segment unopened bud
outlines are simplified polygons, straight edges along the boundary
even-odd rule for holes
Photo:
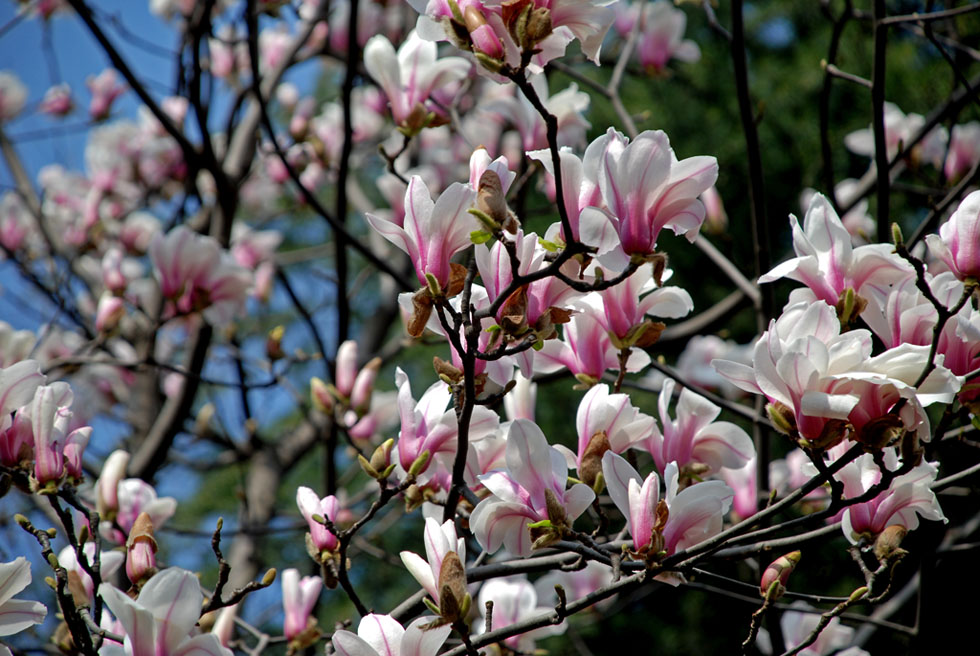
[[[553,28],[552,19],[550,14],[550,10],[545,7],[539,7],[531,12],[526,25],[526,47],[532,47],[552,34]]]
[[[380,472],[387,468],[390,463],[390,455],[395,442],[394,438],[389,438],[375,449],[370,460],[370,466]]]
[[[375,357],[363,366],[356,376],[350,398],[350,403],[351,407],[359,411],[367,411],[369,406],[374,384],[382,363],[381,357]]]
[[[457,554],[450,550],[443,559],[440,569],[439,577],[440,601],[440,616],[450,622],[455,622],[464,618],[466,614],[463,610],[464,601],[467,596],[465,571]]]
[[[321,379],[317,377],[313,377],[310,382],[310,386],[311,402],[316,409],[328,415],[332,413],[334,405],[334,399],[330,392],[328,385]]]
[[[424,472],[428,465],[431,455],[430,450],[425,450],[414,460],[410,467],[408,472],[411,477],[416,477],[423,472]]]
[[[284,357],[285,353],[282,348],[282,341],[285,329],[283,325],[279,325],[274,328],[268,333],[266,343],[266,352],[267,356],[270,360],[275,361]]]
[[[151,518],[146,512],[142,512],[135,521],[128,537],[127,544],[126,572],[127,576],[134,586],[139,587],[157,572],[155,555],[158,547],[153,535],[153,526]]]
[[[779,402],[771,402],[766,407],[767,413],[775,428],[782,433],[788,435],[795,431],[795,417],[791,409]]]
[[[891,232],[893,243],[896,247],[903,246],[904,244],[904,237],[901,229],[898,223],[893,222],[891,225]]]
[[[591,487],[595,486],[597,476],[602,472],[602,458],[606,451],[609,451],[611,447],[605,431],[598,431],[591,437],[581,458],[578,472],[580,480]]]
[[[761,579],[760,590],[761,595],[771,600],[779,599],[785,592],[789,576],[793,572],[801,557],[801,551],[795,551],[779,557],[770,564],[764,571]]]
[[[903,525],[894,524],[887,527],[876,539],[874,545],[874,554],[880,562],[886,562],[898,558],[903,557],[907,552],[899,547],[909,531]]]
[[[275,580],[278,571],[274,568],[269,568],[263,577],[261,583],[265,587],[271,585]]]

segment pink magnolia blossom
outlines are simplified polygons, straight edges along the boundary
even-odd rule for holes
[[[7,419],[12,412],[30,402],[39,386],[45,382],[45,377],[41,372],[40,363],[34,360],[24,360],[0,369],[0,423],[0,427],[6,427]]]
[[[408,35],[396,54],[391,42],[383,35],[379,34],[371,38],[364,47],[364,67],[383,89],[388,98],[395,124],[411,130],[418,127],[412,119],[412,113],[434,111],[435,107],[428,104],[433,92],[465,78],[471,67],[470,62],[458,57],[437,57],[435,43],[421,39],[413,30]],[[424,121],[424,115],[418,119]]]
[[[72,469],[80,474],[81,451],[88,440],[92,428],[69,430],[73,412],[68,408],[72,405],[73,396],[70,386],[64,382],[58,382],[38,387],[31,405],[31,424],[34,437],[35,479],[42,488],[56,485],[65,473],[65,449],[70,444],[74,445],[71,454],[73,458]]]
[[[338,499],[333,495],[329,495],[321,499],[310,487],[300,486],[297,490],[296,501],[300,511],[308,525],[310,538],[315,549],[320,553],[336,551],[339,545],[338,537],[330,532],[325,525],[313,519],[313,515],[318,515],[332,522],[336,521],[340,506]]]
[[[813,643],[799,652],[800,656],[829,656],[833,653],[837,656],[870,656],[868,652],[856,646],[848,647],[853,641],[855,630],[851,627],[843,625],[838,617],[834,617],[819,634]],[[820,612],[800,600],[792,603],[793,610],[788,610],[783,613],[780,622],[784,642],[788,649],[804,643],[821,620]],[[772,654],[773,650],[769,636],[765,629],[761,629],[757,644],[763,654]]]
[[[603,314],[601,321],[612,339],[624,347],[643,337],[642,333],[636,334],[634,329],[639,329],[648,315],[666,318],[680,318],[690,313],[694,307],[690,294],[684,289],[674,286],[660,286],[654,281],[652,267],[643,266],[620,284],[598,292],[602,302]],[[606,273],[606,278],[614,277],[613,273]]]
[[[576,484],[566,490],[567,466],[564,456],[548,444],[542,430],[535,424],[521,418],[510,423],[506,448],[506,470],[499,470],[480,476],[479,480],[492,494],[477,505],[471,516],[471,527],[479,543],[491,553],[504,546],[514,555],[527,556],[531,553],[532,541],[527,524],[548,520],[559,530],[564,522],[571,524],[591,503],[595,495],[589,487],[583,484]],[[563,509],[565,517],[552,516],[557,509],[549,507],[548,496]]]
[[[441,525],[431,517],[425,520],[424,540],[426,553],[426,561],[413,552],[405,551],[400,552],[401,559],[406,568],[430,596],[436,604],[440,605],[440,579],[443,560],[449,552],[454,552],[459,558],[460,562],[466,564],[465,538],[458,538],[453,520],[448,520]]]
[[[6,413],[0,419],[0,464],[10,467],[15,467],[34,461],[33,432],[30,415],[30,406],[24,406],[17,410],[12,421]]]
[[[120,483],[124,478],[131,454],[123,450],[115,450],[107,457],[95,485],[96,503],[96,509],[103,519],[112,521],[119,510],[118,489]]]
[[[751,438],[742,428],[730,422],[713,420],[720,414],[721,408],[685,387],[681,390],[676,408],[676,419],[671,419],[668,409],[675,387],[673,379],[666,379],[660,392],[658,406],[663,433],[655,430],[646,442],[646,448],[652,455],[659,469],[664,472],[669,462],[675,462],[681,473],[682,478],[716,473],[722,468],[739,469],[755,456],[755,448]]]
[[[533,46],[539,51],[534,59],[532,72],[539,72],[547,62],[563,54],[568,43],[577,38],[584,54],[597,65],[602,42],[615,17],[608,0],[537,0],[531,7],[547,9],[551,22],[552,32]],[[502,17],[501,2],[497,0],[463,0],[456,5],[466,19],[466,26],[476,49],[492,57],[504,60],[509,65],[516,67],[520,64],[521,51]],[[410,0],[410,4],[420,13],[416,29],[424,38],[437,41],[450,39],[452,28],[447,23],[454,17],[447,0]]]
[[[486,607],[488,602],[493,602],[493,606],[491,631],[503,629],[534,616],[553,612],[553,608],[539,605],[537,591],[524,575],[494,579],[485,583],[480,591],[477,605],[483,615],[476,625],[478,634],[486,631]],[[566,630],[568,624],[562,623],[557,625],[549,625],[506,638],[503,644],[518,653],[536,653],[535,644],[537,639],[560,634]]]
[[[47,613],[46,607],[41,602],[13,599],[14,595],[18,593],[31,583],[30,562],[22,556],[9,563],[0,563],[0,636],[7,636],[21,631],[33,625],[43,622]]]
[[[203,599],[199,581],[193,572],[173,567],[157,573],[143,586],[135,600],[108,583],[103,583],[97,592],[118,620],[125,634],[124,646],[105,644],[100,653],[109,656],[128,654],[135,656],[158,656],[165,653],[174,656],[232,656],[231,650],[221,646],[217,636],[209,633],[190,636],[200,616]]]
[[[719,172],[715,157],[699,156],[678,160],[670,146],[668,136],[663,131],[644,131],[630,143],[621,133],[609,128],[606,148],[601,160],[599,178],[600,190],[621,242],[617,260],[607,259],[609,267],[620,271],[631,256],[645,256],[654,253],[660,230],[667,228],[693,242],[705,217],[705,209],[698,197],[716,181]]]
[[[514,376],[515,386],[504,396],[504,408],[506,417],[511,420],[520,418],[535,421],[535,408],[537,392],[537,384],[531,379],[524,376],[520,371]]]
[[[841,334],[835,310],[825,303],[804,303],[788,306],[778,320],[773,321],[755,346],[752,366],[721,360],[712,361],[718,372],[746,391],[763,394],[770,400],[772,415],[790,423],[784,430],[796,430],[801,437],[819,446],[830,446],[847,434],[872,443],[877,439],[860,433],[870,420],[887,414],[900,398],[906,399],[900,415],[906,429],[918,432],[921,438],[928,439],[928,419],[922,407],[935,402],[949,402],[963,382],[942,366],[942,355],[937,358],[938,366],[918,389],[912,385],[927,364],[928,348],[904,344],[871,358],[871,334],[862,328]]]
[[[406,628],[389,615],[368,614],[362,618],[358,626],[357,634],[344,630],[335,631],[332,638],[334,651],[341,656],[435,656],[452,630],[450,624],[429,629],[422,628],[436,618],[430,617],[422,617],[415,620]]]
[[[600,255],[616,247],[618,237],[609,218],[599,209],[603,204],[597,176],[601,157],[609,139],[608,135],[603,135],[590,143],[581,159],[567,147],[563,147],[559,153],[563,184],[563,198],[572,232],[571,238],[596,248]],[[546,173],[546,191],[550,199],[555,200],[553,161],[549,149],[528,151],[528,157],[541,163]],[[564,244],[571,240],[560,223],[556,223],[547,231],[546,238],[552,241],[560,240]]]
[[[580,599],[613,582],[613,573],[611,567],[596,561],[588,561],[584,568],[571,571],[557,571],[553,570],[536,580],[534,585],[539,599],[546,605],[554,607],[558,600],[554,585],[561,585],[565,592],[567,601],[572,601]],[[596,611],[601,611],[616,601],[617,597],[613,596],[595,604]]]
[[[222,249],[214,238],[195,233],[183,226],[178,226],[165,235],[158,234],[149,247],[156,277],[160,284],[162,295],[173,303],[176,310],[181,313],[201,311],[207,321],[214,324],[223,324],[244,312],[246,296],[252,281],[252,276],[247,270],[236,263],[228,252]]]
[[[23,109],[26,103],[27,95],[27,89],[17,76],[10,71],[2,70],[0,73],[0,123],[14,119]]]
[[[952,129],[949,149],[944,166],[944,174],[948,182],[952,183],[960,179],[980,162],[980,121],[972,121],[964,124],[955,125]]]
[[[398,463],[405,472],[411,471],[412,466],[425,452],[429,453],[428,461],[417,474],[421,483],[428,479],[424,475],[437,461],[451,468],[451,459],[455,455],[458,428],[455,411],[447,408],[451,400],[451,393],[447,385],[440,381],[429,387],[418,402],[413,399],[410,381],[404,371],[398,368],[396,372],[396,384],[398,388],[398,408],[401,424],[397,446]],[[483,406],[478,406],[475,410],[469,429],[469,440],[475,441],[496,430],[499,419],[496,414]]]
[[[113,524],[104,517],[99,531],[104,538],[117,544],[125,544],[127,537],[139,515],[144,512],[148,514],[154,527],[158,529],[176,512],[177,501],[171,497],[158,497],[154,487],[138,478],[122,479],[117,486],[118,511],[115,517],[115,522],[121,530],[117,530]]]
[[[40,111],[54,117],[63,117],[72,112],[74,108],[74,103],[71,94],[70,86],[66,83],[51,86],[46,92],[39,108]]]
[[[432,277],[442,290],[446,290],[450,279],[450,257],[471,244],[470,233],[480,228],[478,220],[467,212],[475,200],[476,192],[466,184],[454,183],[433,204],[427,186],[419,176],[412,176],[405,194],[405,211],[404,228],[388,220],[368,213],[366,217],[371,226],[387,239],[409,255],[415,267],[417,277],[422,286],[428,286],[428,276]]]
[[[97,76],[89,76],[86,80],[86,84],[92,96],[89,107],[89,116],[96,121],[108,119],[113,102],[127,89],[118,82],[117,75],[114,69],[106,69]]]
[[[533,233],[525,234],[519,229],[512,241],[508,235],[503,238],[508,241],[497,240],[490,249],[484,244],[477,245],[474,252],[478,270],[485,287],[489,301],[493,302],[512,282],[514,268],[512,264],[508,245],[514,249],[518,263],[516,268],[519,275],[526,275],[547,266],[545,249],[539,244],[538,236]],[[570,301],[581,295],[556,277],[550,276],[525,285],[521,291],[525,300],[524,319],[527,329],[537,332],[541,339],[547,339],[553,331],[550,308],[564,309],[570,307]],[[502,322],[505,316],[513,312],[505,301],[498,310],[496,317],[498,323]],[[562,269],[566,276],[574,275],[577,267],[571,264]],[[530,374],[530,367],[523,370],[526,375]],[[524,358],[534,357],[525,352]]]
[[[643,554],[652,551],[651,557],[662,551],[667,555],[687,549],[719,533],[722,529],[724,516],[731,506],[733,491],[722,481],[706,481],[679,490],[679,474],[677,464],[672,462],[663,469],[666,488],[665,504],[668,510],[666,522],[659,527],[657,509],[660,502],[660,483],[655,471],[644,480],[624,458],[608,451],[603,457],[603,471],[609,493],[617,507],[627,520],[628,529],[633,539],[634,551]]]
[[[980,191],[974,191],[963,200],[947,222],[941,226],[939,236],[931,235],[926,237],[927,245],[933,254],[943,260],[958,279],[966,281],[969,277],[975,280],[980,279]]]
[[[585,139],[585,131],[590,125],[583,115],[590,103],[589,94],[579,91],[577,84],[573,84],[553,95],[549,94],[546,77],[542,75],[530,75],[530,82],[543,105],[556,118],[558,127],[558,143],[563,146],[580,145]],[[546,126],[540,114],[526,97],[515,89],[514,93],[484,102],[481,106],[482,111],[495,115],[514,126],[520,134],[524,151],[531,151],[548,148]]]
[[[846,507],[841,517],[842,526],[845,536],[852,544],[856,544],[862,539],[873,539],[891,525],[898,524],[911,531],[918,527],[920,517],[929,520],[947,522],[935,494],[930,487],[935,480],[938,472],[937,464],[923,461],[911,471],[892,480],[888,488],[872,500]],[[870,454],[865,454],[844,467],[835,477],[843,483],[845,499],[860,496],[881,480],[881,471]],[[895,449],[887,449],[884,462],[889,471],[897,469],[900,463]]]
[[[92,579],[82,566],[74,549],[70,546],[66,546],[58,553],[58,562],[60,566],[71,572],[77,574],[82,585],[90,600],[94,602],[95,594],[95,587]],[[100,573],[103,580],[112,576],[125,562],[126,556],[122,551],[103,549],[100,554]],[[83,546],[83,551],[90,564],[94,564],[95,548],[95,543],[90,541]]]
[[[660,73],[664,71],[668,62],[672,59],[687,62],[697,62],[702,55],[696,42],[683,38],[686,27],[686,15],[683,10],[674,7],[672,3],[665,0],[658,0],[646,5],[643,10],[645,24],[640,35],[637,47],[637,56],[641,66],[652,73]]]
[[[911,139],[920,132],[925,123],[925,119],[922,115],[914,113],[905,114],[895,103],[884,102],[884,119],[886,150],[889,159],[894,159],[898,154],[900,146],[910,143]],[[935,126],[913,149],[911,155],[913,162],[928,162],[940,167],[945,153],[948,134],[943,126]],[[873,158],[875,149],[873,128],[869,127],[847,134],[844,139],[845,146],[853,153]]]
[[[654,419],[636,409],[632,404],[628,395],[610,392],[608,385],[600,384],[592,387],[581,400],[576,416],[576,430],[578,435],[577,454],[573,454],[564,447],[555,446],[572,459],[569,464],[574,464],[583,482],[590,483],[594,476],[600,469],[602,452],[595,451],[594,441],[599,435],[606,440],[609,451],[619,454],[633,447],[638,447],[653,434],[657,431]],[[583,464],[596,471],[592,475],[583,474]],[[595,457],[595,461],[582,463],[587,453]]]
[[[604,325],[603,306],[598,294],[592,293],[578,300],[575,306],[580,309],[563,328],[563,338],[559,340],[547,340],[534,357],[534,370],[538,373],[549,373],[565,368],[571,371],[581,383],[591,385],[599,381],[606,370],[619,370],[619,350],[613,344]],[[627,372],[641,371],[649,362],[649,355],[643,350],[633,348],[627,361]]]
[[[827,199],[822,194],[815,194],[811,200],[801,229],[795,216],[790,215],[796,257],[778,265],[759,279],[760,284],[786,277],[802,283],[810,290],[794,290],[789,302],[821,300],[832,306],[836,305],[844,292],[849,289],[861,296],[866,295],[865,285],[885,285],[895,283],[913,274],[912,267],[894,253],[894,248],[888,244],[873,244],[852,248],[851,237]]]
[[[299,570],[290,567],[282,572],[281,578],[284,613],[284,633],[287,639],[291,641],[297,637],[307,628],[313,608],[320,594],[324,581],[318,576],[308,576],[300,578]]]

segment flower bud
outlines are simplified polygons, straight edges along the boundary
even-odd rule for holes
[[[390,438],[376,448],[370,459],[370,465],[376,470],[380,472],[386,469],[390,464],[390,456],[395,440]]]
[[[368,409],[374,384],[381,366],[382,362],[380,357],[375,357],[363,366],[358,373],[354,381],[352,389],[350,393],[350,405],[353,409],[365,411]]]
[[[118,450],[110,454],[103,466],[102,471],[96,485],[96,508],[103,520],[110,521],[114,518],[118,510],[118,501],[117,490],[119,482],[124,478],[130,457],[129,452]]]
[[[283,325],[279,325],[270,330],[267,336],[266,343],[266,353],[268,358],[273,361],[283,358],[286,355],[282,348],[282,341],[285,329]]]
[[[903,525],[894,524],[887,527],[876,539],[874,545],[874,553],[877,559],[881,562],[885,562],[905,556],[907,552],[903,549],[900,546],[908,531]]]
[[[310,382],[310,386],[311,402],[316,409],[328,415],[332,413],[334,405],[334,399],[330,392],[328,385],[321,379],[317,377],[313,377]]]
[[[335,377],[335,386],[340,395],[345,398],[350,398],[354,385],[355,377],[357,373],[357,368],[358,350],[356,341],[352,340],[345,340],[338,348],[336,356]]]
[[[127,549],[126,568],[127,576],[134,586],[138,588],[157,572],[155,555],[158,547],[153,535],[153,524],[147,512],[142,512],[137,518],[133,526],[126,544]]]
[[[801,557],[801,551],[795,551],[779,557],[770,564],[764,571],[761,579],[760,590],[761,595],[771,600],[779,599],[785,592],[789,576],[793,572]]]

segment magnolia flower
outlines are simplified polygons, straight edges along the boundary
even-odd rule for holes
[[[74,103],[71,94],[70,86],[66,83],[62,83],[51,87],[47,90],[41,103],[39,110],[44,113],[54,117],[63,117],[70,113],[74,108]]]
[[[125,634],[124,646],[106,642],[100,653],[107,656],[165,654],[173,656],[232,656],[232,652],[221,645],[217,636],[209,633],[190,636],[200,616],[203,597],[198,579],[193,572],[173,567],[157,573],[143,586],[135,600],[108,583],[100,585],[98,593],[118,620]]]
[[[590,125],[583,115],[590,105],[590,98],[588,94],[579,90],[577,85],[573,84],[551,96],[549,92],[545,75],[531,75],[530,83],[542,104],[556,118],[558,129],[558,143],[563,146],[581,144],[585,139],[585,131]],[[515,127],[520,135],[524,151],[530,151],[548,148],[546,125],[540,114],[522,92],[483,102],[481,107],[483,111],[494,114]]]
[[[722,468],[739,469],[755,456],[755,448],[752,439],[742,428],[728,421],[712,421],[720,414],[721,408],[699,395],[686,388],[681,390],[676,408],[677,419],[671,419],[668,409],[676,384],[672,379],[666,379],[660,392],[658,406],[663,432],[654,431],[646,442],[645,447],[652,455],[659,469],[664,472],[669,462],[674,462],[681,471],[682,478],[697,477],[717,472]]]
[[[599,208],[603,203],[598,180],[599,163],[609,137],[604,135],[590,142],[581,159],[567,147],[560,148],[559,155],[563,184],[563,199],[572,233],[571,240],[560,223],[553,224],[546,234],[546,239],[566,243],[573,239],[594,247],[600,255],[614,248],[619,241],[611,221]],[[546,192],[553,201],[556,197],[553,160],[549,149],[528,151],[528,157],[541,163],[545,170]]]
[[[358,626],[357,634],[344,630],[335,631],[332,638],[334,650],[341,656],[435,656],[453,628],[449,624],[429,629],[424,627],[432,621],[433,617],[420,617],[405,628],[389,615],[368,614],[362,618]]]
[[[592,293],[578,300],[574,306],[582,311],[573,314],[569,322],[563,326],[563,339],[546,341],[541,350],[534,354],[534,370],[538,373],[551,373],[567,367],[582,384],[591,385],[598,382],[606,370],[620,368],[619,349],[614,346],[604,325],[602,302],[598,294]],[[632,349],[625,366],[628,372],[640,371],[650,363],[649,355],[641,349]]]
[[[974,167],[980,160],[980,121],[972,121],[964,124],[956,125],[952,129],[949,150],[944,166],[944,175],[949,183],[957,181]]]
[[[939,236],[929,234],[925,239],[931,252],[942,260],[959,279],[964,281],[969,278],[980,279],[980,191],[974,191],[963,200],[947,222],[941,226]]]
[[[0,123],[11,120],[17,116],[23,109],[25,105],[27,96],[27,89],[17,76],[13,73],[9,71],[4,70],[0,72]]]
[[[650,346],[659,336],[664,324],[656,324],[646,319],[648,315],[667,318],[681,318],[691,312],[694,306],[689,293],[680,287],[659,285],[654,279],[653,267],[645,266],[634,272],[627,280],[597,293],[601,299],[603,313],[601,321],[617,347],[623,348],[637,345],[643,347]],[[605,277],[614,277],[608,272]],[[665,272],[665,277],[669,277],[669,272]]]
[[[660,501],[660,482],[654,471],[644,480],[625,459],[608,451],[601,462],[609,493],[614,503],[626,519],[629,532],[633,539],[634,557],[654,562],[663,556],[684,550],[714,536],[722,530],[724,517],[731,506],[733,491],[722,481],[708,481],[696,484],[679,491],[679,475],[676,463],[670,462],[665,469],[666,497]],[[659,580],[676,585],[683,580],[677,576],[669,573]]]
[[[542,341],[555,336],[554,325],[564,319],[562,311],[569,306],[570,300],[581,295],[556,277],[550,276],[533,282],[513,292],[498,310],[496,316],[497,322],[508,336],[519,337],[529,331],[535,332]],[[489,248],[484,244],[477,245],[474,252],[478,271],[491,303],[512,284],[514,269],[510,255],[511,248],[517,256],[517,274],[523,276],[546,266],[545,257],[547,253],[539,243],[538,235],[532,233],[525,235],[522,230],[518,230],[512,241],[506,236],[507,243],[499,239]],[[566,275],[574,274],[575,265],[563,268]]]
[[[645,24],[637,45],[637,54],[640,64],[647,70],[654,73],[661,73],[671,59],[687,62],[697,62],[702,55],[697,44],[689,39],[683,39],[686,26],[686,14],[666,0],[658,0],[644,6],[644,16]]]
[[[0,636],[12,635],[44,620],[47,610],[43,603],[13,599],[13,596],[21,591],[31,582],[30,564],[25,557],[18,557],[14,561],[6,563],[0,563]]]
[[[575,484],[566,491],[567,465],[564,456],[548,444],[540,428],[529,420],[517,419],[510,423],[506,447],[506,470],[493,471],[479,477],[479,481],[493,494],[478,504],[471,515],[470,525],[479,543],[491,553],[504,546],[514,555],[529,556],[532,547],[553,542],[589,506],[595,495],[589,487],[583,484]],[[527,525],[547,521],[543,526],[533,529]]]
[[[558,600],[555,585],[561,585],[565,592],[567,602],[583,598],[595,591],[613,582],[613,571],[608,565],[594,561],[589,561],[582,569],[567,571],[553,570],[536,580],[534,585],[539,600],[550,606],[554,607]],[[615,595],[595,604],[595,609],[602,610],[616,600]]]
[[[865,285],[886,285],[898,282],[914,273],[909,265],[895,254],[890,244],[873,244],[852,248],[851,237],[827,199],[822,194],[815,194],[811,200],[801,229],[795,216],[790,215],[796,257],[778,265],[759,279],[760,284],[787,277],[802,283],[812,292],[808,294],[803,290],[795,290],[790,299],[790,304],[803,301],[821,300],[835,307],[848,289],[860,296],[866,295]],[[842,317],[849,321],[854,316]]]
[[[580,479],[591,486],[601,469],[601,458],[607,450],[618,454],[640,444],[657,431],[654,419],[634,408],[627,394],[611,394],[608,385],[600,384],[592,387],[581,400],[576,417],[576,426],[578,437],[578,451],[576,456],[562,446],[556,446],[577,469]]]
[[[316,576],[308,576],[300,578],[299,570],[293,568],[289,568],[283,571],[281,579],[284,614],[284,633],[287,640],[292,641],[302,634],[310,623],[312,610],[318,598],[323,585],[323,580]]]
[[[428,104],[432,93],[465,78],[472,65],[461,57],[437,57],[436,44],[422,39],[413,29],[408,35],[396,54],[391,42],[383,34],[377,34],[368,41],[364,50],[364,64],[368,72],[381,86],[388,98],[395,124],[411,132],[416,132],[430,123],[427,114],[434,109]]]
[[[370,225],[389,241],[408,254],[414,264],[417,278],[422,286],[429,286],[430,276],[442,291],[447,291],[450,283],[450,258],[471,244],[470,233],[479,229],[480,225],[476,218],[467,212],[476,198],[476,192],[466,184],[455,183],[442,193],[436,202],[432,201],[427,186],[420,176],[412,176],[405,194],[405,209],[404,228],[389,220],[370,214],[365,215]]]
[[[517,12],[505,13],[500,3],[494,0],[464,0],[457,5],[457,11],[461,12],[465,24],[459,24],[448,1],[444,0],[410,0],[410,4],[420,13],[416,28],[422,37],[433,41],[450,40],[459,43],[459,31],[467,31],[474,50],[516,68],[521,64],[521,46],[514,39]],[[548,33],[543,36],[528,36],[534,40],[526,45],[534,48],[535,55],[529,68],[534,73],[540,72],[546,63],[563,54],[568,43],[577,38],[585,55],[597,64],[601,44],[615,17],[607,5],[612,4],[609,0],[543,0],[531,6],[547,16]]]
[[[86,80],[86,84],[92,96],[89,107],[89,113],[92,120],[99,121],[108,118],[114,101],[125,91],[126,87],[118,83],[116,71],[108,67],[97,76],[89,76]]]
[[[16,409],[27,404],[34,397],[36,389],[45,381],[45,377],[41,372],[40,363],[34,360],[24,360],[0,369],[0,415],[2,422]]]
[[[924,116],[914,113],[906,114],[894,103],[884,102],[884,122],[887,159],[895,159],[901,145],[910,143],[911,139],[919,133],[925,123]],[[926,161],[938,165],[942,162],[948,135],[944,127],[938,126],[930,131],[912,151],[912,161]],[[873,158],[875,150],[873,129],[870,127],[847,134],[844,139],[845,146],[853,153]]]
[[[72,476],[81,476],[81,452],[88,441],[91,431],[90,427],[80,428],[70,432],[72,413],[69,409],[73,399],[73,394],[69,385],[64,382],[57,382],[50,385],[37,387],[31,407],[31,424],[34,437],[35,479],[42,488],[56,485],[66,472],[66,449],[72,458],[70,466]]]
[[[521,372],[517,372],[514,377],[514,386],[504,397],[504,408],[506,416],[509,420],[521,418],[531,421],[535,421],[535,406],[537,394],[537,384],[531,379],[524,376]]]
[[[297,489],[296,501],[300,511],[309,526],[309,537],[315,552],[320,554],[337,551],[339,543],[338,538],[328,530],[325,525],[313,519],[313,515],[318,515],[330,521],[335,521],[339,508],[339,500],[332,494],[322,499],[309,487],[302,486]]]
[[[920,517],[928,520],[948,522],[931,487],[938,474],[937,464],[923,461],[909,472],[892,480],[888,488],[869,501],[848,506],[840,517],[845,537],[853,544],[866,540],[873,540],[890,525],[899,525],[910,531],[918,527]],[[871,454],[864,454],[846,466],[834,477],[843,483],[845,498],[854,498],[862,495],[881,480],[882,473]],[[896,470],[900,463],[895,449],[886,449],[884,463],[889,470]],[[816,475],[813,467],[809,473]]]
[[[604,265],[616,270],[625,268],[626,261],[633,256],[646,256],[655,252],[657,239],[661,230],[667,228],[693,242],[705,217],[705,209],[698,197],[715,183],[719,171],[715,157],[699,156],[678,161],[663,131],[645,131],[630,142],[620,133],[611,128],[607,131],[608,141],[600,163],[599,182],[601,192],[621,242],[614,259],[607,257]]]
[[[828,656],[832,654],[839,656],[869,656],[868,652],[858,647],[847,647],[851,644],[855,632],[853,628],[843,625],[838,618],[834,617],[819,634],[812,644],[799,652],[800,656]],[[788,610],[783,613],[780,622],[784,642],[787,648],[792,648],[803,643],[821,620],[820,612],[812,609],[805,602],[797,601],[791,605],[798,610]],[[765,629],[761,629],[757,645],[764,654],[773,654],[771,642]]]
[[[99,529],[104,538],[118,544],[124,544],[127,536],[141,513],[147,512],[153,526],[158,529],[175,513],[177,502],[173,497],[157,497],[154,487],[138,478],[120,480],[116,489],[118,508],[114,521],[122,530],[122,534],[104,517]]]
[[[400,368],[396,368],[396,384],[398,388],[398,398],[397,402],[401,423],[397,447],[398,462],[404,472],[411,472],[414,463],[423,461],[423,453],[429,452],[424,464],[417,465],[415,474],[420,477],[419,482],[426,482],[427,476],[420,476],[428,471],[434,462],[449,459],[447,463],[451,469],[451,458],[455,455],[458,428],[455,410],[447,408],[451,400],[451,393],[447,385],[440,381],[429,387],[418,402],[414,400],[408,375]],[[469,440],[475,441],[496,430],[499,420],[496,414],[485,407],[479,405],[474,411],[469,430]]]
[[[444,558],[451,552],[456,555],[461,564],[465,564],[465,538],[458,538],[453,520],[448,520],[440,526],[436,520],[430,517],[425,519],[424,540],[427,560],[412,552],[404,551],[400,552],[401,559],[407,569],[434,601],[436,605],[440,605],[440,593],[446,583],[442,574]]]
[[[554,612],[553,607],[539,606],[537,591],[524,575],[520,576],[494,579],[485,583],[481,589],[478,600],[478,606],[483,617],[477,622],[477,633],[484,633],[487,629],[485,620],[487,603],[492,601],[492,620],[491,631],[502,629],[537,615]],[[518,653],[535,653],[535,640],[548,636],[564,633],[568,625],[563,624],[549,625],[506,638],[502,644]]]
[[[228,251],[223,250],[215,239],[195,233],[183,226],[178,226],[165,235],[157,234],[149,247],[155,275],[159,282],[162,295],[173,303],[176,310],[181,313],[200,311],[209,323],[221,325],[244,312],[247,293],[252,282],[252,276],[248,270],[236,263]]]
[[[963,382],[942,365],[942,355],[936,358],[937,367],[917,389],[913,385],[928,361],[928,348],[904,344],[871,358],[871,334],[862,328],[841,334],[835,310],[825,303],[798,303],[786,308],[780,318],[773,322],[754,347],[752,367],[719,359],[712,362],[721,375],[746,391],[764,394],[770,401],[769,414],[781,429],[819,447],[833,446],[847,435],[873,446],[882,439],[886,440],[895,420],[871,422],[887,415],[900,398],[905,399],[898,418],[906,430],[917,431],[921,439],[929,439],[928,419],[922,407],[935,402],[949,403]],[[870,425],[872,430],[865,434],[864,429]]]

